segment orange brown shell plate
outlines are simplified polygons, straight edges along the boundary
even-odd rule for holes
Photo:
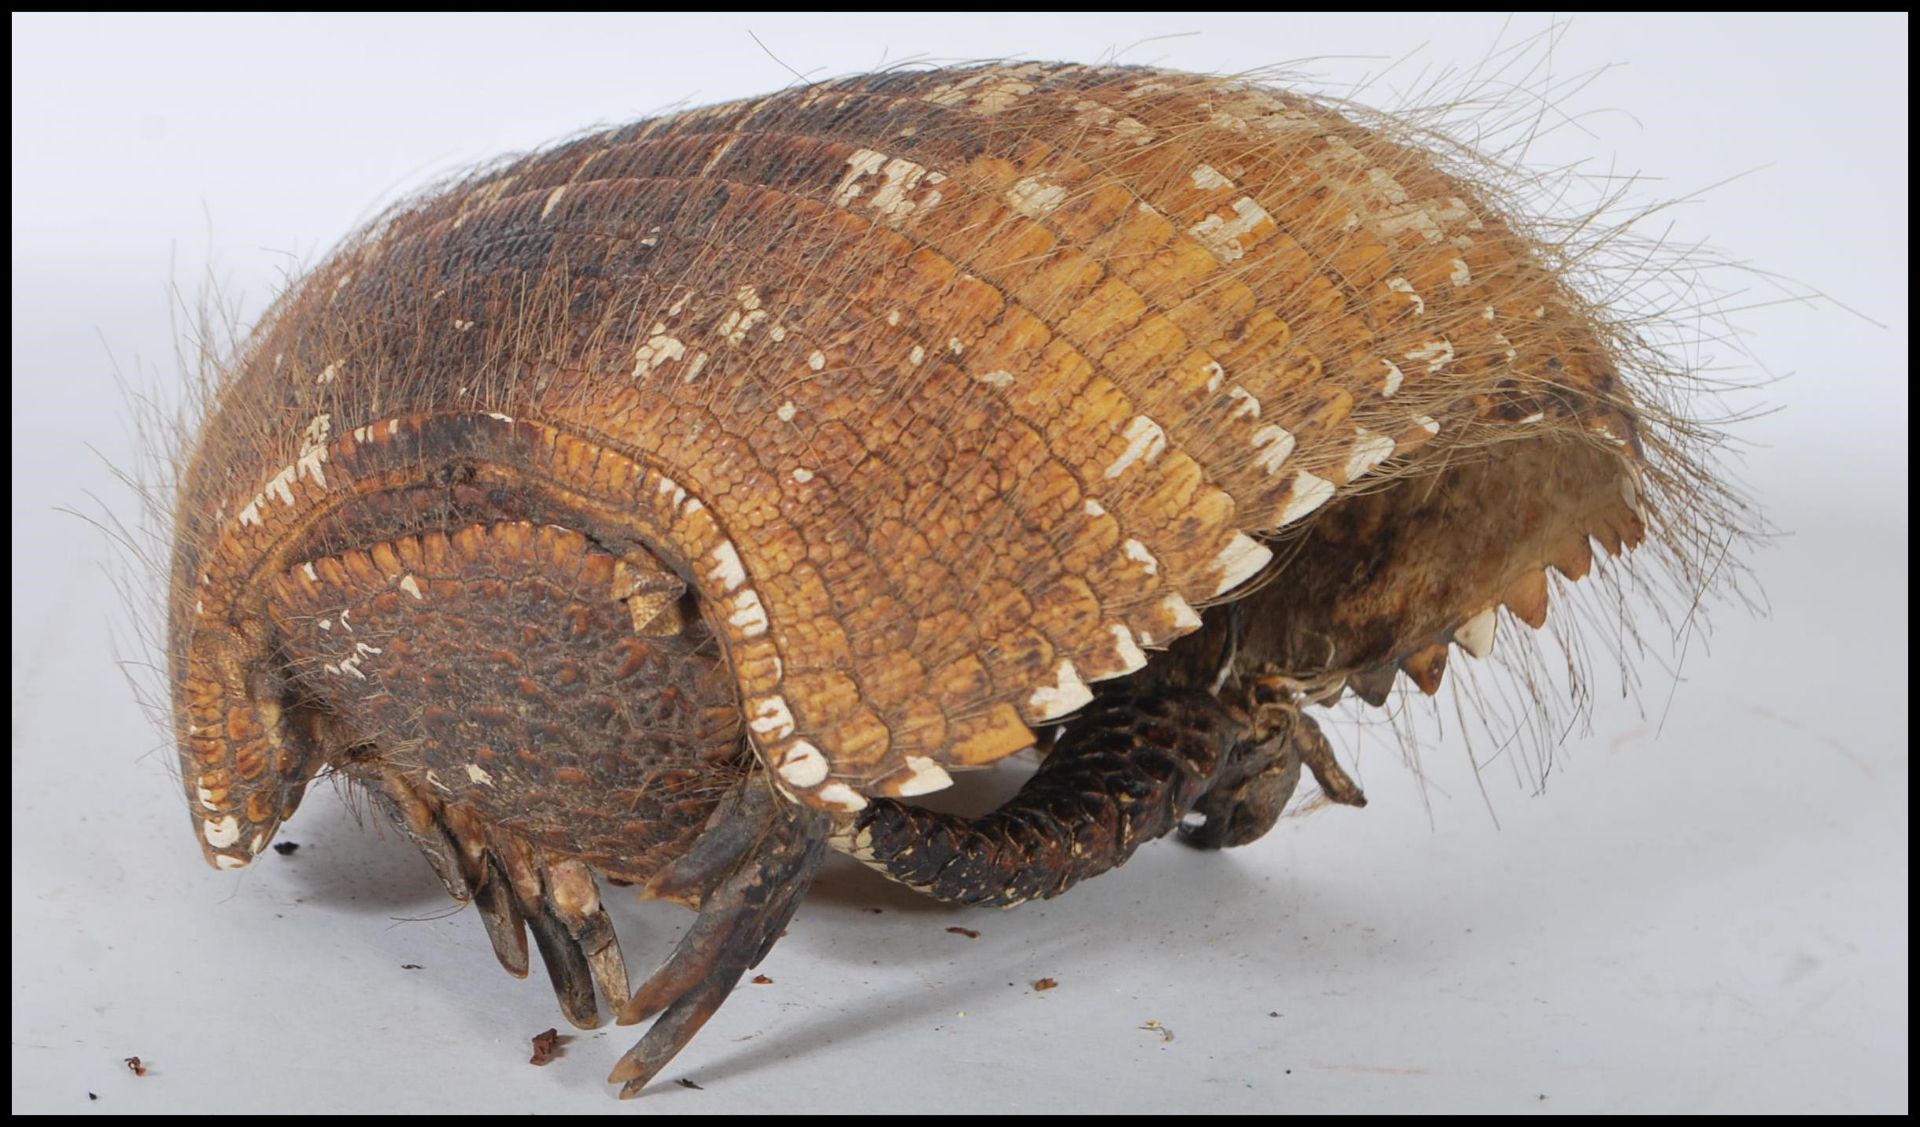
[[[1259,533],[1367,541],[1357,530],[1400,513],[1380,500],[1511,448],[1547,458],[1553,474],[1483,472],[1456,510],[1492,489],[1532,507],[1528,535],[1483,554],[1460,589],[1378,598],[1390,583],[1323,596],[1380,600],[1378,638],[1346,665],[1399,661],[1467,620],[1595,532],[1618,543],[1639,536],[1630,484],[1638,448],[1629,393],[1539,249],[1427,152],[1373,132],[1314,102],[1244,83],[1134,68],[1025,64],[859,76],[609,130],[495,168],[393,210],[282,298],[244,352],[203,433],[182,494],[174,599],[176,670],[200,592],[238,577],[213,575],[219,545],[245,535],[248,506],[297,505],[339,484],[310,476],[340,444],[404,418],[483,415],[579,453],[558,475],[617,459],[647,478],[661,509],[653,550],[693,581],[730,662],[753,743],[794,794],[819,806],[856,809],[868,794],[913,794],[945,784],[946,770],[1000,759],[1088,700],[1090,683],[1127,674],[1201,621],[1196,608],[1243,593],[1274,556]]]

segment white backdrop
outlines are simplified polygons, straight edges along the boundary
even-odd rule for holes
[[[1361,757],[1372,807],[1290,820],[1256,847],[1219,857],[1163,845],[1058,902],[995,915],[920,904],[852,868],[831,870],[763,969],[775,983],[744,987],[673,1066],[647,1104],[666,1111],[1904,1111],[1907,1106],[1907,21],[1903,18],[1582,18],[1535,58],[1558,79],[1619,64],[1552,108],[1579,120],[1540,139],[1535,161],[1651,174],[1643,197],[1696,197],[1668,213],[1673,243],[1702,239],[1792,284],[1729,275],[1748,349],[1781,379],[1763,393],[1775,413],[1743,426],[1746,482],[1786,534],[1756,558],[1771,619],[1721,612],[1711,647],[1690,651],[1680,686],[1654,673],[1643,705],[1604,698],[1539,796],[1492,772],[1489,809],[1454,748],[1429,746],[1425,786],[1381,748]],[[209,262],[223,292],[257,313],[278,282],[399,192],[460,166],[599,123],[780,88],[792,78],[748,33],[797,70],[824,77],[910,58],[1099,58],[1226,72],[1295,60],[1335,84],[1387,72],[1359,96],[1375,103],[1549,28],[1541,18],[1154,16],[13,18],[13,1106],[15,1111],[593,1111],[620,1108],[599,1081],[635,1030],[582,1035],[546,1070],[526,1066],[527,1037],[561,1021],[544,982],[514,983],[496,968],[472,913],[442,918],[446,898],[409,846],[316,794],[282,836],[304,846],[235,877],[203,866],[158,738],[110,662],[111,594],[100,536],[58,507],[89,508],[96,492],[124,511],[103,463],[128,461],[117,373],[161,389],[176,384],[167,285],[198,290]],[[641,974],[689,917],[654,907],[621,910],[628,957]],[[154,1067],[137,1079],[120,1062],[137,1053]],[[1831,302],[1777,301],[1812,286]]]

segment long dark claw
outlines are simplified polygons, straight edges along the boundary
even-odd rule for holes
[[[629,996],[628,972],[612,921],[602,907],[594,877],[586,866],[576,861],[562,861],[549,864],[543,872],[545,905],[563,924],[586,960],[592,976],[609,1008],[616,1011],[625,1004]]]
[[[1333,803],[1363,808],[1368,802],[1361,789],[1338,762],[1330,743],[1317,726],[1304,716],[1298,727],[1294,745],[1301,762],[1310,772],[1326,797]]]
[[[420,850],[451,896],[460,901],[472,899],[473,888],[462,869],[460,848],[432,810],[396,772],[382,777],[382,785],[370,789],[370,793],[387,808],[392,819]]]
[[[593,1029],[600,1023],[592,971],[581,946],[560,919],[543,904],[539,910],[527,912],[527,919],[547,970],[563,1014],[578,1029]]]
[[[721,834],[721,841],[702,862],[702,869],[715,857],[734,852],[737,862],[714,884],[702,890],[691,883],[682,886],[699,897],[699,914],[672,954],[623,1006],[619,1018],[623,1025],[661,1014],[646,1034],[614,1067],[608,1082],[623,1084],[622,1098],[635,1096],[684,1046],[722,1004],[743,974],[762,959],[790,920],[825,858],[829,820],[819,812],[800,808],[776,796],[760,777],[741,784],[738,803],[727,806],[727,816],[709,828],[708,835]]]
[[[487,858],[484,862],[486,866],[473,899],[497,958],[507,972],[517,978],[525,978],[529,973],[528,950],[523,918],[515,902],[508,878],[497,859]]]

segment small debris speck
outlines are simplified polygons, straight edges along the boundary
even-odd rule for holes
[[[945,929],[948,933],[964,936],[969,939],[979,939],[982,933],[977,930],[960,926],[950,926]]]
[[[863,909],[866,913],[874,914],[882,914],[883,909],[879,907],[870,907]]]
[[[273,845],[274,851],[283,856],[287,856],[292,854],[297,851],[300,847],[299,843],[288,841],[282,841]]]
[[[123,1060],[127,1068],[137,1076],[142,1077],[146,1076],[149,1070],[139,1056],[129,1056]]]
[[[1037,992],[1045,991],[1053,989],[1059,985],[1056,979],[1049,977],[1044,977],[1031,982],[1032,989]]]
[[[1149,1020],[1138,1028],[1159,1033],[1164,1044],[1174,1041],[1175,1036],[1172,1030],[1166,1027],[1159,1020]]]
[[[554,1059],[557,1054],[560,1038],[556,1028],[550,1028],[532,1037],[531,1042],[533,1051],[529,1063],[538,1066],[544,1066]]]
[[[770,985],[775,981],[765,974],[756,974],[751,981],[755,984],[762,985]]]
[[[419,964],[408,963],[406,964],[401,964],[401,969],[408,970],[419,970],[424,968]]]
[[[99,1100],[97,1094],[90,1091],[87,1093],[89,1100]]]
[[[1278,1011],[1270,1011],[1268,1015],[1271,1018],[1278,1018],[1282,1016]]]
[[[678,1078],[675,1083],[684,1088],[695,1090],[705,1090],[702,1086],[687,1078]]]

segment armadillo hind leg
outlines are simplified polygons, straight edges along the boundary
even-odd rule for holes
[[[682,1049],[728,997],[743,974],[762,960],[789,921],[824,860],[830,823],[825,814],[781,799],[763,774],[744,779],[720,806],[692,851],[649,885],[656,896],[696,904],[699,915],[668,959],[635,991],[618,1013],[622,1025],[659,1015],[647,1032],[615,1065],[608,1082],[623,1084],[621,1098],[634,1097]]]
[[[1180,840],[1202,850],[1243,846],[1261,838],[1276,824],[1297,787],[1303,768],[1310,772],[1328,800],[1344,805],[1365,806],[1364,794],[1339,765],[1320,727],[1293,702],[1280,705],[1260,704],[1255,696],[1253,737],[1237,745],[1215,784],[1197,801],[1180,826]]]
[[[1101,697],[1068,727],[1045,762],[1012,799],[989,815],[973,819],[878,799],[835,831],[835,845],[893,879],[939,899],[974,905],[1011,906],[1031,899],[1055,897],[1074,884],[1123,864],[1141,844],[1170,833],[1220,780],[1249,730],[1247,721],[1204,691],[1165,690],[1151,694]]]

